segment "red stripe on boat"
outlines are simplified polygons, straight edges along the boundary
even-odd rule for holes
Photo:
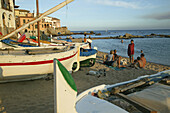
[[[53,60],[46,60],[48,61],[44,61],[30,62],[16,63],[0,63],[0,66],[11,66],[24,65],[37,65],[46,64],[53,63]],[[78,53],[76,51],[76,53],[70,56],[63,58],[58,59],[59,61],[63,61],[69,59],[73,57]]]

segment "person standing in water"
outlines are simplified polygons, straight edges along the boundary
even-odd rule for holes
[[[133,63],[134,61],[134,41],[132,39],[131,42],[128,46],[128,54],[130,61],[130,63]]]

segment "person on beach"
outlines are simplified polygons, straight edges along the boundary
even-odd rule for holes
[[[138,68],[143,68],[143,63],[140,57],[137,57],[137,60],[135,60],[134,65],[135,68],[140,69]]]
[[[144,68],[146,64],[146,60],[144,56],[146,56],[142,53],[140,57],[137,57],[137,58],[131,66],[132,67],[134,67],[138,69],[140,68]]]
[[[141,55],[143,52],[143,50],[141,50]]]
[[[146,56],[142,53],[140,56],[141,60],[143,64],[142,68],[144,68],[146,64],[146,58],[143,56]]]
[[[88,42],[87,41],[86,37],[84,37],[84,43]]]
[[[89,47],[91,50],[91,46],[92,40],[91,39],[87,39],[87,43],[89,43]]]
[[[121,43],[123,43],[123,39],[122,38]]]
[[[109,55],[106,56],[106,61],[103,63],[109,66],[117,67],[121,68],[119,67],[127,67],[125,66],[120,64],[121,58],[121,56],[119,56],[115,53],[118,51],[114,50],[115,51],[111,50]]]
[[[134,41],[132,39],[131,42],[128,46],[128,54],[130,61],[130,63],[133,63],[134,61]]]
[[[111,66],[114,61],[114,56],[113,58],[114,51],[112,50],[109,52],[111,53],[106,56],[106,61],[103,63],[109,66]]]

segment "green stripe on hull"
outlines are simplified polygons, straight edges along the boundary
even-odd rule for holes
[[[75,83],[71,75],[65,67],[57,60],[58,66],[64,78],[69,85],[73,90],[77,92],[77,88]]]
[[[91,58],[80,62],[80,67],[92,67],[95,63],[96,59],[95,58]],[[73,66],[73,70],[76,69],[77,65],[77,63],[74,63]]]

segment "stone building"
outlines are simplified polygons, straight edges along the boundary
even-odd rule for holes
[[[0,33],[1,31],[3,35],[6,35],[7,34],[16,28],[15,24],[15,20],[14,11],[15,0],[1,0],[0,5]]]
[[[36,17],[36,14],[32,13],[29,12],[31,11],[20,9],[16,9],[15,12],[16,22],[16,26],[17,28],[27,23]],[[47,17],[43,17],[43,18],[40,22],[40,31],[44,31],[46,34],[48,30],[46,29],[50,29],[50,31],[55,31],[56,26],[57,27],[61,27],[60,24],[60,20],[56,18],[45,16]],[[26,28],[31,35],[37,35],[37,23],[33,23],[35,24],[31,25],[27,28]],[[25,30],[21,31],[22,32]]]

